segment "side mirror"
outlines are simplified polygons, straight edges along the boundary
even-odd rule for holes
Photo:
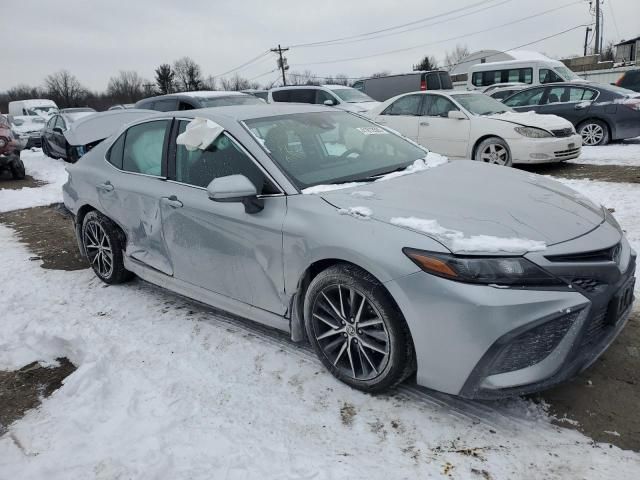
[[[263,210],[264,204],[262,199],[257,198],[257,191],[255,186],[248,178],[243,175],[236,174],[228,176],[216,178],[207,186],[207,192],[210,199],[217,202],[238,202],[243,203],[246,213],[257,213]]]
[[[336,101],[331,99],[328,99],[324,101],[323,104],[327,106],[332,106],[336,105]]]
[[[452,110],[448,112],[448,118],[453,119],[461,120],[465,120],[467,119],[466,115],[462,112],[458,110]]]

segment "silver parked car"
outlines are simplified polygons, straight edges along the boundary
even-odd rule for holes
[[[107,283],[120,283],[134,275],[183,295],[290,333],[294,341],[308,339],[328,371],[349,385],[370,392],[386,390],[414,374],[418,385],[470,398],[491,398],[540,390],[564,380],[590,365],[622,330],[632,307],[636,256],[611,214],[568,188],[540,176],[472,161],[450,162],[357,115],[324,106],[277,104],[155,114],[131,124],[87,153],[81,162],[68,166],[69,178],[63,189],[65,205],[74,213],[80,250],[88,258],[97,276]],[[183,133],[194,125],[219,132],[198,148],[182,146]]]

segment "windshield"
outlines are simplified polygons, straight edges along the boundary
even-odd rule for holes
[[[248,120],[244,122],[265,148],[276,163],[283,169],[300,189],[322,184],[327,184],[371,180],[372,176],[380,175],[405,168],[416,160],[427,157],[426,150],[360,117],[344,112],[315,112],[284,115]]]
[[[264,101],[252,95],[234,95],[236,96],[214,97],[200,97],[199,100],[203,107],[201,108],[215,107],[239,105],[256,105],[260,104],[264,105]]]
[[[454,99],[467,110],[474,115],[487,115],[496,114],[513,111],[510,107],[505,106],[504,104],[489,96],[482,94],[453,94],[450,96]]]
[[[36,116],[44,114],[45,115],[53,114],[57,112],[58,110],[56,107],[52,106],[38,106],[36,107],[28,108],[27,110],[27,114],[30,115]]]
[[[332,92],[345,102],[350,103],[374,102],[375,100],[362,92],[353,88],[341,88],[339,89],[331,89]]]
[[[559,74],[565,80],[574,80],[579,79],[581,78],[568,68],[564,66],[560,66],[558,67],[554,67],[553,70]]]

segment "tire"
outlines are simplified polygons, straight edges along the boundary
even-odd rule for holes
[[[45,156],[50,157],[52,156],[48,153],[47,144],[44,138],[41,138],[41,144],[42,150]]]
[[[498,137],[489,137],[481,142],[477,147],[475,151],[474,160],[508,167],[512,167],[513,161],[510,150],[506,142],[502,139]]]
[[[324,270],[313,279],[305,295],[304,310],[305,329],[310,343],[324,366],[339,380],[357,389],[371,393],[381,392],[393,388],[413,373],[416,367],[413,343],[406,321],[387,291],[374,277],[357,267],[346,264],[339,264]]]
[[[115,223],[105,216],[94,210],[88,213],[84,218],[81,228],[83,247],[92,268],[97,277],[107,284],[117,284],[122,283],[132,278],[133,274],[124,268],[123,253],[125,246],[124,236]]]
[[[10,169],[14,180],[21,180],[25,178],[25,167],[23,162],[17,155],[13,155],[16,157],[10,162]]]
[[[606,145],[610,142],[609,127],[605,122],[595,119],[591,119],[579,124],[577,131],[582,137],[583,146],[597,146]]]

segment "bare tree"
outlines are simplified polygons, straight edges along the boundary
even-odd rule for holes
[[[79,106],[85,103],[88,92],[80,83],[76,77],[66,70],[63,70],[45,77],[45,88],[47,95],[57,103],[61,108]]]
[[[109,80],[107,88],[107,94],[113,97],[116,102],[121,103],[134,103],[139,100],[146,94],[143,86],[146,82],[134,71],[120,71],[118,76],[112,77]]]
[[[210,75],[205,79],[203,80],[202,87],[205,90],[217,90],[217,80],[214,76]]]
[[[185,56],[175,62],[173,67],[175,74],[176,85],[180,91],[194,91],[201,90],[203,81],[200,67],[193,59]]]
[[[174,92],[174,83],[175,73],[172,68],[170,64],[162,64],[154,70],[156,75],[155,80],[160,94],[168,94]]]
[[[614,61],[615,59],[614,43],[613,41],[609,41],[606,46],[607,47],[604,47],[602,52],[600,56],[600,60],[603,61]]]
[[[318,77],[314,75],[312,71],[308,70],[303,71],[305,72],[292,72],[288,74],[288,84],[293,85],[319,85]]]
[[[455,49],[445,54],[444,63],[444,68],[449,70],[459,63],[463,58],[467,57],[470,53],[469,48],[465,45],[456,45]]]
[[[344,74],[337,74],[335,78],[335,84],[347,86],[349,82],[349,81],[348,77]]]
[[[228,77],[222,78],[220,82],[223,90],[230,91],[238,91],[247,89],[251,88],[250,82],[245,78],[236,73],[232,77]]]
[[[41,98],[43,97],[44,93],[41,88],[37,87],[33,87],[25,84],[21,84],[11,88],[7,90],[6,94],[10,101]]]

